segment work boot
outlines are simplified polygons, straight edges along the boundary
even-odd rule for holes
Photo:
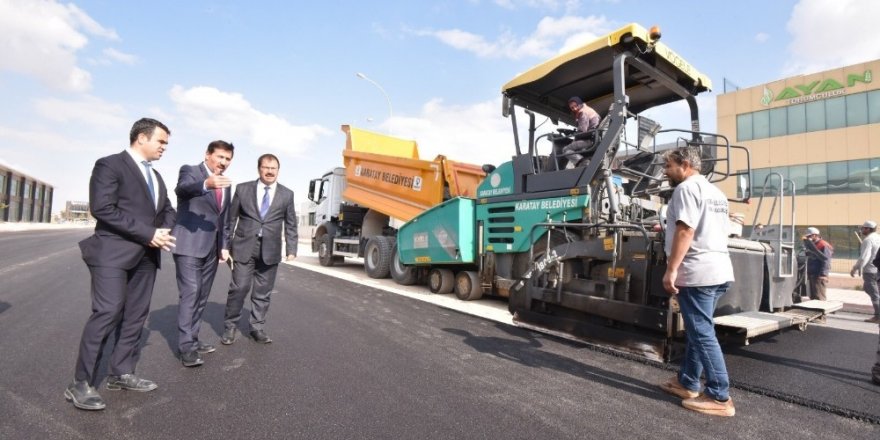
[[[735,415],[735,408],[731,397],[726,401],[719,401],[704,394],[697,397],[683,400],[682,405],[686,408],[703,414],[728,417],[731,417]]]
[[[690,390],[681,385],[677,377],[673,377],[658,385],[662,390],[674,396],[684,399],[688,399],[697,397],[701,394],[699,392]]]

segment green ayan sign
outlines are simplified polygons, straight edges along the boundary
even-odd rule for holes
[[[761,102],[764,106],[768,106],[774,102],[783,101],[788,101],[788,104],[797,104],[812,101],[819,100],[841,95],[845,94],[845,87],[851,87],[858,83],[872,83],[872,74],[871,70],[867,70],[862,74],[849,74],[845,80],[846,86],[840,82],[834,79],[817,80],[812,82],[791,87],[786,87],[777,95],[765,85]]]

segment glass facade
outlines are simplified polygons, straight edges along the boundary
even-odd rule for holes
[[[751,182],[752,196],[761,196],[763,187],[768,195],[776,192],[779,178],[767,180],[767,176],[773,173],[778,173],[785,178],[793,180],[797,195],[822,195],[873,192],[880,192],[880,158],[875,158],[812,164],[753,169]]]
[[[52,187],[46,184],[0,165],[0,222],[51,222]]]
[[[833,259],[838,260],[854,260],[859,258],[860,242],[856,236],[860,231],[859,225],[799,225],[795,226],[795,231],[799,239],[808,227],[816,227],[820,232],[821,237],[833,246]],[[848,271],[851,264],[846,262],[843,270],[839,266],[836,271]],[[747,237],[751,232],[751,228],[747,228],[745,232]],[[831,271],[835,271],[834,264]]]
[[[737,115],[736,125],[737,129],[737,141],[745,141],[831,129],[862,125],[880,122],[880,90],[841,96],[799,104]]]

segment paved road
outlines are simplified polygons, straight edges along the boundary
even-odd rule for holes
[[[653,438],[877,439],[880,426],[741,390],[732,391],[739,412],[734,419],[710,418],[689,412],[653,386],[670,372],[534,333],[285,264],[279,271],[278,292],[274,294],[268,329],[275,342],[265,347],[244,338],[207,356],[206,366],[186,370],[174,356],[176,295],[172,259],[165,257],[166,269],[160,272],[138,373],[159,382],[160,389],[146,394],[102,390],[109,408],[96,414],[75,410],[61,395],[71,377],[80,330],[89,312],[88,275],[74,244],[89,232],[0,233],[0,372],[0,438],[296,438],[319,439],[352,438]],[[221,329],[228,270],[222,268],[207,308],[203,339],[215,341]],[[771,369],[775,360],[752,356],[757,369]],[[853,366],[843,373],[855,381],[860,370]],[[825,359],[811,359],[809,369],[820,369]]]

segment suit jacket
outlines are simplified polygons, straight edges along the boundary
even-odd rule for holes
[[[90,211],[97,221],[94,234],[79,243],[84,261],[91,266],[133,269],[146,253],[160,267],[160,249],[149,247],[157,228],[170,228],[175,222],[175,211],[168,198],[165,184],[159,173],[153,170],[154,186],[158,196],[158,205],[154,206],[147,183],[140,169],[141,165],[136,163],[127,151],[99,159],[95,164],[90,180]]]
[[[257,235],[262,227],[262,241],[261,258],[265,264],[271,265],[280,263],[282,258],[281,251],[282,225],[284,226],[287,254],[297,255],[297,221],[294,204],[294,192],[278,183],[270,208],[264,220],[260,218],[257,197],[257,187],[260,179],[237,185],[230,208],[229,219],[226,225],[226,241],[231,244],[230,251],[235,262],[247,262],[253,254],[255,246],[259,245]]]
[[[174,254],[202,258],[206,257],[213,250],[215,254],[221,249],[225,248],[225,234],[224,227],[229,210],[231,193],[230,188],[224,188],[223,207],[217,205],[215,193],[213,189],[204,190],[204,182],[209,176],[207,166],[203,163],[198,165],[185,165],[181,167],[175,192],[177,196],[177,222],[172,231],[172,235],[176,236],[176,246],[173,251]]]

